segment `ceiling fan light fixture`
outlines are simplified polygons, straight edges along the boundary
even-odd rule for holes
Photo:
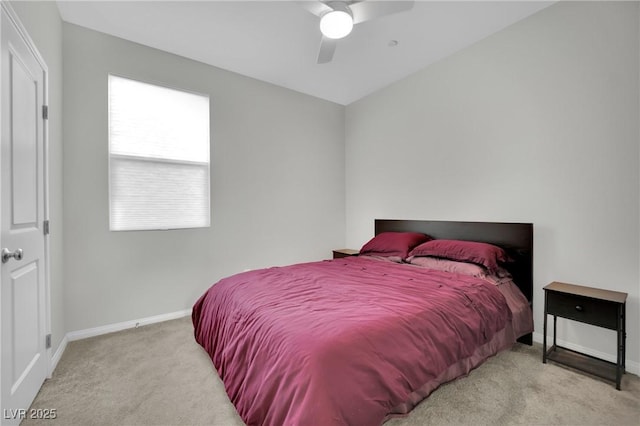
[[[320,21],[320,30],[325,37],[332,39],[340,39],[345,37],[353,30],[353,17],[347,11],[341,10],[334,10],[323,15]]]

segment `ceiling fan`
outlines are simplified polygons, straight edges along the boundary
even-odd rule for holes
[[[320,18],[320,27],[322,38],[317,63],[322,64],[331,61],[339,39],[346,37],[352,30],[354,25],[388,15],[408,10],[413,7],[414,1],[364,1],[297,1],[300,5],[313,14]]]

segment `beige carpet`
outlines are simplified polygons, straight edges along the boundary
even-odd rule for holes
[[[31,408],[57,409],[57,420],[25,420],[22,425],[210,425],[231,426],[243,424],[229,400],[208,356],[193,339],[190,317],[74,342],[69,344],[52,378],[44,384]],[[421,425],[636,425],[640,425],[640,378],[630,374],[624,375],[621,392],[610,384],[552,364],[543,365],[541,361],[541,347],[519,345],[490,359],[468,376],[442,386],[404,418],[393,419],[384,426]]]

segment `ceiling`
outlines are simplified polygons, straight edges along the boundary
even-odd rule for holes
[[[65,21],[189,58],[260,80],[344,105],[351,103],[484,38],[548,6],[554,2],[528,1],[417,1],[410,11],[384,17],[357,25],[351,34],[339,41],[332,63],[315,64],[320,41],[319,19],[294,1],[237,1],[58,1],[61,17]],[[396,46],[390,46],[392,40],[398,41]]]

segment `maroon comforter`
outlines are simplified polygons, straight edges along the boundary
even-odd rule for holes
[[[504,338],[511,318],[511,312],[499,290],[482,279],[363,258],[352,257],[335,260],[250,271],[226,278],[211,287],[195,304],[192,312],[196,339],[210,355],[240,416],[249,425],[378,425],[393,415],[407,412],[441,383],[466,373],[484,359],[513,342],[514,335]]]

